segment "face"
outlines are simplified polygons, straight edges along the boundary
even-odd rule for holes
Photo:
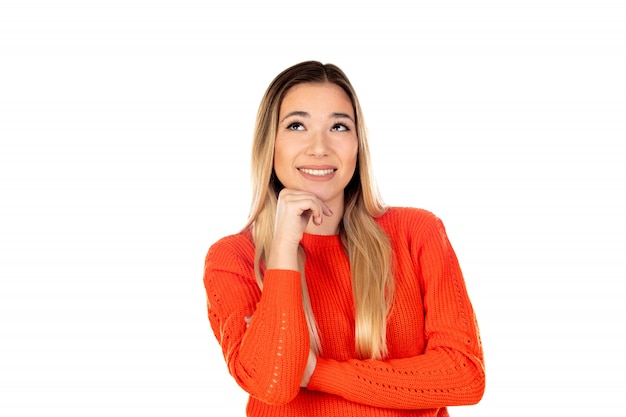
[[[311,192],[332,207],[343,206],[343,191],[354,174],[357,160],[358,144],[354,110],[350,99],[341,87],[330,83],[305,83],[296,85],[289,90],[282,101],[279,114],[279,121],[275,143],[274,170],[281,183],[287,188]]]

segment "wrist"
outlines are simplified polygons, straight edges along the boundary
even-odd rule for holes
[[[271,269],[298,270],[298,253],[299,243],[287,242],[275,242],[272,246],[267,261],[266,269]]]

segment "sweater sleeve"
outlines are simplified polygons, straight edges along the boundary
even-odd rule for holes
[[[477,325],[458,262],[441,222],[435,218],[424,230],[423,236],[412,239],[411,258],[416,275],[423,289],[426,346],[423,354],[411,357],[386,360],[360,360],[354,359],[343,361],[320,358],[307,388],[337,395],[352,401],[378,407],[405,409],[437,408],[447,406],[476,404],[483,396],[485,385],[485,378],[482,349]],[[415,324],[405,323],[409,327]]]
[[[307,362],[309,350],[309,336],[302,307],[300,274],[296,271],[267,270],[264,277],[264,288],[261,292],[256,282],[252,264],[253,249],[248,248],[240,239],[224,238],[209,249],[205,262],[204,283],[207,295],[208,315],[212,329],[220,345],[230,373],[241,387],[253,397],[270,404],[284,404],[292,400],[299,392],[301,379]],[[248,328],[244,320],[245,316],[253,316]]]

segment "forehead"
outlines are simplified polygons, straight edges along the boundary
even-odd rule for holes
[[[338,85],[331,83],[301,83],[290,88],[285,95],[281,103],[280,110],[280,114],[295,110],[310,111],[335,112],[340,111],[354,116],[354,111],[352,103],[347,93]]]

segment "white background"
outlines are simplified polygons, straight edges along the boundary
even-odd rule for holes
[[[250,206],[249,153],[256,108],[269,81],[287,66],[309,59],[335,63],[345,70],[360,95],[369,129],[377,180],[388,204],[424,207],[443,219],[458,255],[479,320],[486,356],[488,390],[479,406],[451,408],[452,416],[566,416],[619,415],[623,412],[626,311],[624,306],[625,252],[626,30],[626,6],[622,0],[416,1],[349,4],[338,1],[296,2],[217,2],[184,0],[30,1],[1,1],[0,7],[0,416],[244,416],[245,396],[229,376],[208,323],[202,278],[204,255],[212,242],[243,227]]]

